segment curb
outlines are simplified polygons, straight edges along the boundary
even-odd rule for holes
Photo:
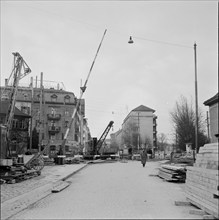
[[[51,194],[52,194],[52,186],[58,182],[67,180],[67,179],[83,169],[83,168],[87,167],[90,163],[88,162],[83,166],[77,170],[76,170],[68,175],[54,182],[48,183],[44,185],[34,189],[32,191],[28,192],[25,193],[14,198],[8,200],[3,203],[1,203],[1,219],[3,220],[9,219],[23,210],[37,202]],[[31,198],[34,193],[38,195],[33,198]]]
[[[86,163],[84,166],[75,171],[71,173],[65,177],[61,179],[61,181],[64,181],[69,178],[75,174],[89,165],[89,163]],[[57,182],[58,182],[58,181],[57,180]],[[59,181],[60,181],[60,180],[59,180]]]

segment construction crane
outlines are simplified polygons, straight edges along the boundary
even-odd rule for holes
[[[113,125],[114,122],[112,121],[111,120],[101,136],[99,140],[98,140],[95,149],[96,147],[96,153],[97,155],[100,154],[100,150],[108,134],[110,130]]]
[[[96,53],[88,74],[83,87],[81,87],[81,93],[79,99],[78,99],[74,110],[71,117],[70,123],[69,123],[67,128],[63,139],[62,144],[59,151],[59,155],[63,155],[65,152],[65,146],[70,129],[75,118],[77,112],[81,103],[80,104],[83,95],[87,87],[88,80],[90,76],[92,70],[96,59],[98,54],[103,41],[105,35],[107,30],[105,30],[100,43]]]
[[[98,141],[96,140],[98,139],[93,137],[88,143],[87,150],[87,151],[84,156],[85,159],[96,159],[98,158],[105,159],[111,156],[107,154],[107,155],[104,154],[104,150],[102,153],[100,152],[101,148],[102,147],[105,140],[110,130],[113,125],[114,122],[112,121],[111,120],[102,134]]]
[[[10,78],[13,77],[12,85],[10,94],[9,95],[9,104],[6,116],[5,124],[6,130],[6,147],[7,145],[6,157],[10,157],[11,156],[10,145],[10,133],[14,116],[15,105],[16,101],[16,97],[18,89],[19,82],[20,80],[31,72],[31,70],[20,54],[17,52],[11,54],[15,55],[14,56],[14,59],[13,68],[10,76],[8,80],[7,81],[6,87],[8,87],[9,82],[8,84]],[[3,91],[2,99],[5,94]]]

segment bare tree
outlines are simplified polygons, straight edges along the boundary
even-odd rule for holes
[[[195,112],[193,108],[192,102],[189,104],[187,99],[183,96],[181,96],[179,101],[177,101],[175,107],[172,112],[170,112],[171,119],[173,123],[174,130],[176,131],[177,140],[179,149],[180,149],[184,151],[186,150],[186,143],[192,143],[193,149],[195,145]],[[205,134],[203,123],[203,118],[200,110],[199,112],[198,123],[198,144],[199,144],[198,148],[206,143],[207,143],[207,138]]]
[[[167,144],[167,136],[163,133],[159,133],[158,136],[158,150],[163,151],[164,151]]]
[[[129,122],[127,126],[124,128],[123,129],[122,139],[122,143],[128,146],[131,146],[137,149],[138,145],[138,138],[137,125],[135,123],[131,122]]]

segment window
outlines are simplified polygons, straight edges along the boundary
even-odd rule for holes
[[[70,103],[70,96],[68,95],[67,94],[64,98],[64,102],[66,103]]]
[[[68,123],[70,122],[66,121],[65,122],[65,127],[68,127]]]
[[[56,114],[56,109],[52,107],[51,108],[51,114],[54,115]]]
[[[56,138],[56,136],[55,135],[51,135],[50,138],[51,140],[55,140]]]
[[[56,124],[55,123],[55,121],[51,120],[51,125],[53,128]]]
[[[28,100],[28,95],[29,94],[23,93],[24,100]]]
[[[30,107],[25,106],[21,106],[21,111],[26,114],[30,114]]]
[[[50,151],[56,151],[56,146],[55,145],[51,145],[50,147]]]
[[[37,101],[40,101],[40,94],[37,94]]]
[[[51,101],[53,102],[57,102],[57,95],[55,94],[54,93],[51,97]]]
[[[68,152],[69,152],[69,146],[67,144],[65,147],[65,151]]]
[[[65,110],[65,116],[69,116],[69,111],[67,110]]]

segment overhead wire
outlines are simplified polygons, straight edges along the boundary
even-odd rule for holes
[[[31,6],[27,6],[27,7],[40,11],[42,11],[47,14],[51,14],[57,16],[67,19],[73,22],[83,24],[97,29],[101,29],[102,30],[106,28],[104,26],[104,28],[99,25],[89,23],[84,21],[80,21],[68,16],[59,14],[43,9],[36,8]],[[135,39],[143,40],[151,42],[156,43],[167,45],[180,47],[189,48],[193,48],[193,46],[186,45],[178,43],[174,43],[160,40],[148,39],[148,38],[136,36],[135,34],[134,34],[130,36]],[[128,34],[125,34],[120,31],[116,31],[115,29],[111,28],[107,28],[108,33],[109,31],[115,33],[119,35],[123,35],[124,36]]]

